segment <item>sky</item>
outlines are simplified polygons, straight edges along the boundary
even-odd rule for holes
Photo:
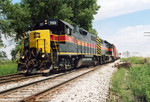
[[[150,58],[150,36],[144,36],[144,35],[149,33],[143,33],[145,32],[150,32],[150,0],[98,0],[98,4],[102,6],[101,7],[98,12],[98,14],[94,16],[95,18],[95,20],[93,22],[93,27],[98,31],[99,37],[108,41],[111,43],[115,44],[119,52],[121,52],[121,53],[126,51],[133,52],[138,52],[143,56],[147,57],[149,56]]]
[[[116,45],[116,47],[120,53],[127,51],[132,52],[138,52],[142,55],[147,57],[149,56],[150,58],[150,36],[144,36],[144,34],[149,34],[143,32],[150,32],[150,0],[98,0],[98,3],[101,7],[98,12],[94,17],[95,18],[93,21],[93,28],[94,28],[98,31],[98,35],[99,37],[108,41]],[[13,48],[13,43],[12,45],[10,44],[5,50],[9,55],[10,53],[9,49]],[[13,0],[13,3],[19,2],[21,0]],[[10,55],[7,57],[11,58]]]

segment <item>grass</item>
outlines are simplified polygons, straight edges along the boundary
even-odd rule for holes
[[[149,63],[147,64],[136,66],[132,68],[131,69],[128,76],[128,81],[129,79],[128,85],[132,92],[135,97],[134,101],[135,100],[136,101],[140,100],[142,102],[150,102],[150,65]]]
[[[129,91],[126,83],[126,69],[122,68],[117,71],[119,72],[115,72],[112,78],[112,86],[110,90],[110,100],[108,101],[113,102],[122,102],[122,100],[125,102],[132,102],[132,95],[130,89]]]
[[[130,69],[123,68],[119,68],[117,72],[115,72],[112,78],[110,92],[110,102],[150,102],[150,64],[149,59],[147,59],[139,57],[132,57],[134,58],[129,58],[128,61],[129,62],[132,64],[130,65],[134,64],[134,66],[131,66]],[[128,59],[122,59],[124,61]]]
[[[131,57],[127,58],[123,58],[120,60],[125,61],[126,61],[133,64],[143,64],[147,63],[148,59],[141,57]]]
[[[4,75],[13,74],[17,73],[17,63],[15,62],[10,61],[12,60],[8,60],[6,61],[0,62],[0,76]]]
[[[120,92],[123,84],[124,83],[125,69],[120,69],[119,71],[114,73],[112,81],[113,88],[112,86],[112,91],[116,92]]]

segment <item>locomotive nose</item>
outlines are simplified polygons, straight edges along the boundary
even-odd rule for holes
[[[29,39],[30,43],[29,44],[29,48],[36,48],[37,54],[38,52],[39,51],[37,50],[42,49],[42,53],[50,53],[50,30],[34,30],[36,31],[31,31],[29,34]]]

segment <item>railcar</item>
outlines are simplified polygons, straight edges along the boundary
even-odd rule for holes
[[[115,45],[109,43],[109,42],[98,37],[81,28],[80,28],[76,25],[72,25],[62,20],[58,19],[47,19],[39,22],[35,25],[33,31],[29,32],[29,36],[28,41],[29,39],[29,45],[25,47],[25,44],[22,44],[22,46],[18,54],[18,69],[19,73],[51,73],[51,71],[58,70],[66,70],[79,67],[78,66],[91,64],[96,65],[108,62],[108,61],[112,61],[117,59],[117,53]]]

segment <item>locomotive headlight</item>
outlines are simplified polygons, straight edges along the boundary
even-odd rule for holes
[[[24,56],[20,57],[23,59],[26,57]]]
[[[45,20],[45,26],[47,24],[47,20]]]
[[[45,54],[43,54],[42,57],[43,59],[45,56]]]

